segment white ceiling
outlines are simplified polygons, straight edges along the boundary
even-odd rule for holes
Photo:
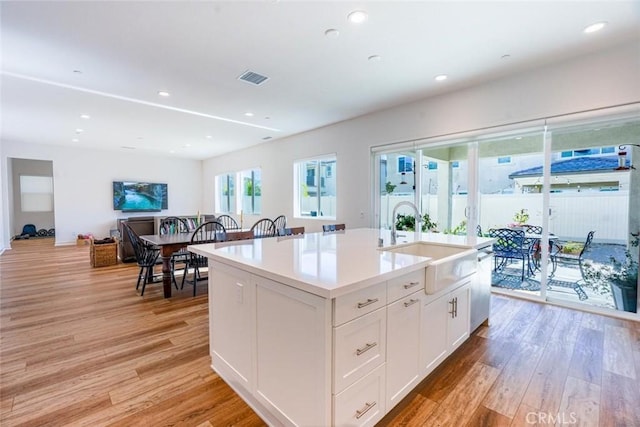
[[[264,142],[266,136],[273,140],[407,102],[495,79],[521,70],[595,51],[632,39],[640,39],[640,3],[636,1],[412,1],[347,2],[343,1],[276,1],[244,2],[182,2],[4,1],[0,3],[2,48],[1,139],[7,141],[138,151],[186,158],[203,159]],[[258,87],[236,79],[248,69],[270,78]],[[348,13],[357,9],[368,11],[368,20],[358,25],[347,22]],[[602,31],[585,35],[583,28],[601,20],[609,23]],[[339,30],[338,38],[324,36],[327,29]],[[450,79],[436,83],[435,75],[448,74]],[[157,95],[160,89],[172,93],[167,99]],[[368,61],[371,55],[380,55],[381,61]],[[90,114],[88,121],[79,115]]]

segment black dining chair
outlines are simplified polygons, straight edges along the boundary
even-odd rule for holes
[[[270,218],[264,218],[257,221],[251,228],[254,233],[254,238],[263,238],[272,237],[276,236],[276,227],[274,223]]]
[[[139,287],[142,280],[141,296],[144,295],[146,284],[153,281],[153,269],[156,264],[160,254],[160,248],[141,240],[137,233],[124,221],[122,224],[129,238],[133,248],[137,264],[140,268],[136,285],[136,291]]]
[[[216,221],[205,222],[194,230],[191,240],[191,245],[198,244],[220,242],[226,240],[226,229],[222,224]],[[193,295],[195,298],[198,279],[199,280],[203,279],[200,274],[200,268],[206,267],[208,264],[208,258],[204,256],[190,252],[185,268],[185,272],[182,279],[181,288],[184,288],[184,283],[190,281],[186,279],[189,269],[193,269]]]
[[[521,278],[523,282],[525,278],[525,270],[531,272],[530,257],[530,248],[526,245],[525,231],[520,229],[501,228],[499,229],[489,229],[489,236],[497,239],[493,245],[494,265],[494,271],[502,271],[514,260],[518,260],[522,261],[522,269]]]
[[[162,235],[184,233],[191,231],[187,219],[171,216],[162,219],[159,226],[159,234]],[[176,264],[181,264],[185,266],[190,253],[184,247],[178,251],[173,253],[171,259],[171,269],[172,279],[177,289],[177,282],[175,278]]]
[[[287,220],[285,215],[278,215],[280,216],[276,217],[273,221],[276,228],[276,231],[278,231],[284,228],[286,228]]]
[[[238,224],[235,219],[230,216],[225,214],[226,215],[219,215],[215,221],[221,223],[224,227],[226,229],[238,229],[240,228]]]

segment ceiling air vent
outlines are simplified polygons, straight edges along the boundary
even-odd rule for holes
[[[266,81],[269,78],[267,77],[251,71],[247,71],[237,78],[238,79],[255,85],[259,85]]]

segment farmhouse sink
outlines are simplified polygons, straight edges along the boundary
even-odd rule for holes
[[[432,258],[426,269],[425,292],[428,294],[433,294],[475,273],[477,269],[477,250],[472,248],[436,244],[424,242],[416,242],[382,249],[391,252]]]

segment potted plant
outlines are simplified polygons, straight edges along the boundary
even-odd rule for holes
[[[610,260],[611,264],[607,265],[595,263],[585,263],[584,268],[584,277],[586,285],[603,295],[610,293],[613,298],[616,310],[632,312],[637,312],[638,268],[638,262],[634,260],[628,249],[625,253],[625,261],[619,261],[611,256]]]
[[[409,231],[415,231],[415,215],[406,214],[398,214],[396,219],[395,228],[396,230]],[[435,231],[437,224],[431,220],[429,214],[426,213],[422,216],[421,229],[422,232],[431,231]]]
[[[526,225],[530,217],[528,210],[523,208],[519,211],[515,213],[513,219],[515,223],[518,226]]]

